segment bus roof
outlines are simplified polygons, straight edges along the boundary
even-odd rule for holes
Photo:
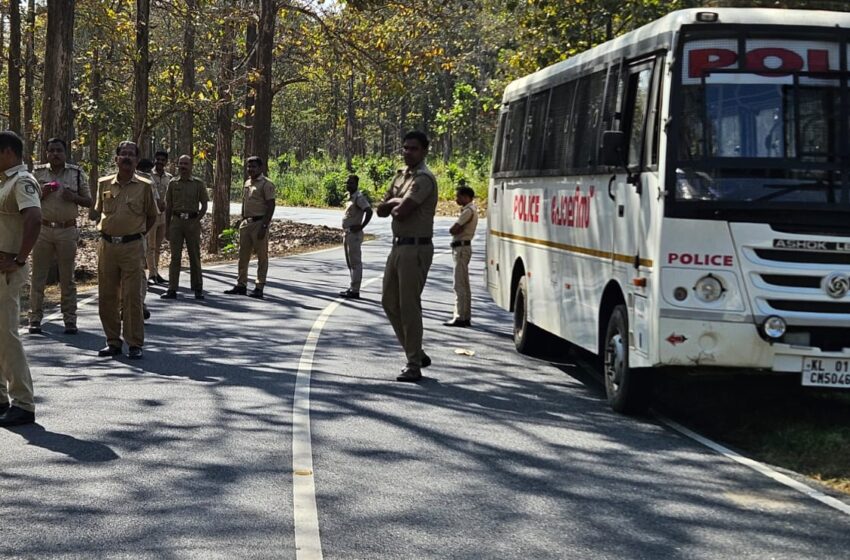
[[[709,12],[718,14],[718,24],[793,25],[799,26],[804,21],[806,26],[838,28],[850,28],[850,12],[839,12],[766,8],[693,8],[673,12],[639,28],[570,58],[547,67],[512,82],[506,87],[502,102],[507,102],[516,96],[529,92],[536,85],[575,67],[579,67],[597,58],[601,58],[628,45],[650,39],[669,35],[668,40],[672,45],[673,35],[684,25],[698,23],[695,16],[699,12]]]

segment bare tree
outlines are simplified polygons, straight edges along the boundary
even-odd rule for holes
[[[217,127],[216,140],[215,171],[213,193],[213,215],[212,232],[208,248],[210,252],[217,253],[220,247],[219,236],[228,224],[229,218],[230,187],[232,180],[232,167],[233,93],[233,74],[234,55],[233,42],[230,37],[233,29],[233,23],[228,17],[225,22],[220,49],[221,56],[218,86],[218,103],[216,111],[216,123]]]
[[[149,54],[150,0],[136,0],[136,54],[134,64],[134,117],[132,133],[134,141],[138,144],[143,158],[150,155],[148,120],[150,59]]]
[[[35,142],[33,124],[34,94],[34,69],[36,64],[34,32],[35,26],[35,0],[29,0],[27,8],[26,29],[24,40],[25,46],[24,83],[23,122],[23,133],[25,145],[25,162],[31,166],[33,162]]]
[[[272,76],[274,41],[277,12],[277,0],[259,0],[260,9],[257,39],[257,71],[255,75],[254,87],[256,99],[253,124],[252,145],[252,154],[260,157],[264,162],[268,163],[270,144],[272,113],[272,104],[274,93],[272,81]]]
[[[9,38],[9,62],[8,73],[9,95],[9,128],[19,134],[22,133],[21,112],[21,23],[20,4],[19,0],[9,0],[9,23],[10,27]]]
[[[195,81],[195,11],[197,7],[195,0],[186,0],[186,16],[183,41],[182,78],[181,90],[187,101],[188,105],[181,115],[178,136],[178,150],[180,154],[187,154],[191,156],[194,154],[193,147],[194,111],[191,100],[194,93]]]

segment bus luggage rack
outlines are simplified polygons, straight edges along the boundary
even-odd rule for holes
[[[768,249],[753,249],[756,255],[763,260],[781,262],[798,263],[850,265],[850,253],[832,252],[805,251],[793,250]]]

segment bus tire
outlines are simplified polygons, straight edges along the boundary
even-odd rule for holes
[[[517,351],[522,354],[533,354],[540,348],[540,341],[544,332],[528,320],[528,297],[527,280],[524,275],[519,280],[514,297],[514,312],[513,331],[515,346]]]
[[[607,398],[609,404],[615,411],[626,414],[638,414],[645,411],[649,405],[652,392],[652,377],[650,371],[629,368],[629,345],[628,316],[626,306],[621,304],[614,307],[609,318],[604,339],[603,354],[603,373]]]

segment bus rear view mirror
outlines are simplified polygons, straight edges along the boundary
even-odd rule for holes
[[[626,143],[625,133],[621,131],[610,130],[602,132],[601,159],[601,163],[606,166],[621,167],[625,166],[625,160],[624,151]]]

